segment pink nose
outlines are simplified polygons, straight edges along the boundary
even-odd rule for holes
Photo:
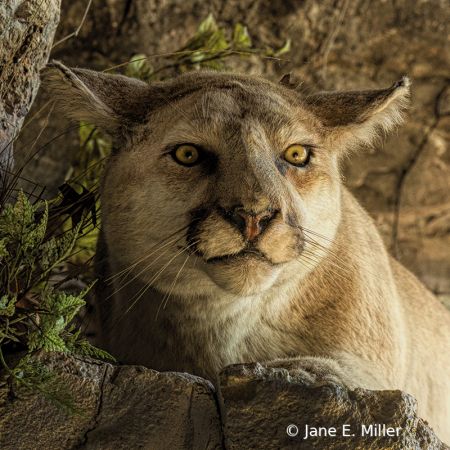
[[[239,210],[234,213],[237,214],[243,218],[245,222],[245,229],[244,226],[242,232],[247,240],[252,241],[255,237],[259,235],[268,224],[268,220],[264,220],[271,218],[272,214],[268,210],[258,214],[250,214],[244,211],[239,211]]]

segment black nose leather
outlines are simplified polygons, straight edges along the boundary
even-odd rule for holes
[[[231,210],[219,209],[220,212],[223,217],[238,228],[238,229],[248,241],[252,241],[267,228],[274,216],[274,211],[268,210],[258,213],[250,213],[246,211],[241,207],[238,207]]]

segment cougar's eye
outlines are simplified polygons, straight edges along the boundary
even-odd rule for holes
[[[196,164],[196,163],[200,162],[200,154],[199,150],[195,147],[191,145],[181,145],[172,152],[172,155],[176,162],[183,165],[187,166],[191,166]]]
[[[297,167],[302,167],[307,165],[309,161],[311,152],[310,149],[301,145],[292,145],[285,151],[284,155],[284,159],[291,164]]]

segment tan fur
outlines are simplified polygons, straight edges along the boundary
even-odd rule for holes
[[[316,94],[305,99],[284,80],[280,86],[260,78],[211,72],[191,73],[165,83],[144,84],[134,80],[82,70],[70,70],[55,62],[46,70],[47,83],[71,118],[91,120],[115,137],[117,149],[109,159],[102,184],[102,228],[98,251],[105,278],[113,277],[113,287],[104,282],[98,305],[102,322],[103,346],[125,364],[142,364],[158,370],[185,371],[213,379],[225,364],[264,361],[269,365],[287,368],[292,376],[311,381],[329,380],[351,388],[401,389],[418,398],[421,417],[428,420],[441,438],[450,442],[450,314],[416,278],[389,256],[372,221],[340,182],[339,160],[358,145],[368,145],[399,122],[408,99],[409,80],[405,79],[384,90]],[[204,162],[192,167],[180,166],[169,153],[181,144],[192,144],[206,152]],[[284,151],[294,143],[312,147],[310,164],[300,169],[283,160]],[[246,214],[268,220],[250,246],[240,225]]]

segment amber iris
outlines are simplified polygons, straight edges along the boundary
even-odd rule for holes
[[[285,151],[284,155],[284,159],[291,164],[300,167],[305,166],[309,162],[310,154],[310,150],[302,145],[292,145]]]
[[[191,145],[182,145],[177,148],[173,155],[175,160],[181,164],[190,166],[195,164],[199,159],[200,155],[199,150],[195,147]]]

